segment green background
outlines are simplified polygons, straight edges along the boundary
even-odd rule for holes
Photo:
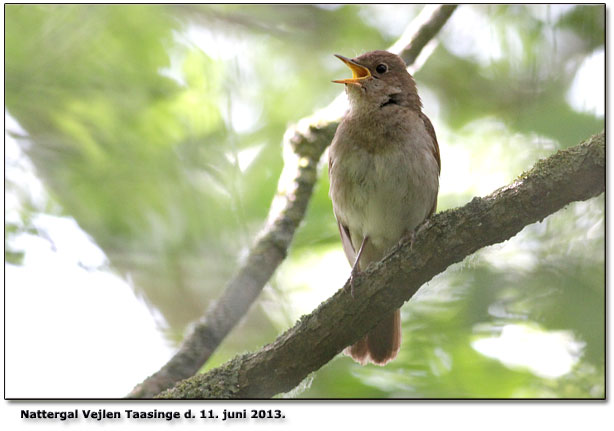
[[[219,294],[264,223],[283,166],[282,137],[287,127],[331,102],[343,88],[329,81],[346,77],[349,71],[332,54],[353,55],[390,46],[420,10],[420,6],[144,5],[6,5],[5,31],[5,114],[18,122],[25,133],[14,135],[45,187],[44,199],[33,199],[26,185],[7,175],[4,190],[13,203],[5,225],[6,264],[20,266],[29,250],[15,246],[15,238],[24,234],[45,235],[31,221],[40,213],[73,218],[106,254],[105,270],[123,276],[159,318],[160,332],[176,346],[187,328]],[[402,311],[404,339],[399,358],[385,367],[361,367],[341,355],[308,378],[289,397],[604,397],[604,197],[585,202],[572,204],[504,243],[483,249],[433,279]],[[574,80],[581,76],[591,98],[603,107],[603,75],[580,75],[583,64],[604,50],[604,6],[477,5],[460,7],[438,37],[439,43],[415,76],[427,113],[433,122],[441,145],[442,171],[438,210],[456,207],[508,183],[541,158],[604,129],[603,111],[582,110],[569,102]],[[285,261],[248,314],[205,366],[207,370],[242,352],[257,350],[342,286],[350,269],[343,256],[328,194],[328,180],[324,163],[310,206]]]

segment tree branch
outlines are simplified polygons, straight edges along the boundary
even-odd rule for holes
[[[338,103],[333,103],[311,117],[304,119],[287,131],[284,137],[284,168],[278,184],[278,192],[271,205],[267,224],[235,276],[230,280],[220,298],[214,303],[205,316],[193,325],[191,333],[186,337],[177,353],[158,371],[136,386],[127,397],[149,398],[172,386],[177,382],[195,374],[208,359],[229,332],[247,312],[250,306],[285,257],[299,223],[303,218],[317,178],[317,166],[322,154],[331,141],[343,111],[339,112]],[[447,5],[427,9],[417,17],[418,25],[410,24],[413,29],[409,44],[400,53],[406,53],[407,65],[412,63],[419,52],[446,22],[456,6]]]
[[[417,59],[422,50],[433,38],[441,29],[456,9],[458,5],[443,5],[439,6],[426,6],[411,24],[407,28],[399,40],[388,50],[401,56],[408,66],[413,64]]]
[[[556,153],[547,159],[541,161],[511,184],[483,198],[475,198],[463,207],[437,214],[432,217],[416,237],[412,246],[406,238],[381,261],[371,265],[355,280],[356,298],[352,298],[346,289],[341,289],[309,315],[302,317],[296,325],[256,353],[240,355],[218,368],[183,381],[159,395],[164,398],[265,398],[292,389],[309,374],[328,362],[344,348],[357,340],[388,313],[399,307],[413,296],[420,286],[448,267],[481,248],[509,239],[529,224],[539,221],[574,201],[589,199],[602,193],[605,188],[605,141],[603,131],[579,145]]]

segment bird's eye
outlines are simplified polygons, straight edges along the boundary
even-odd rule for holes
[[[385,73],[388,69],[387,65],[383,63],[382,63],[376,66],[376,72],[381,74]]]

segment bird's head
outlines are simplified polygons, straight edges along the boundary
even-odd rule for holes
[[[337,80],[332,82],[346,84],[346,89],[351,105],[356,108],[361,107],[375,109],[383,108],[394,104],[420,109],[421,105],[414,80],[407,70],[404,61],[398,56],[389,52],[377,50],[365,53],[357,57],[350,59],[340,55],[335,55],[349,67],[353,74],[352,78]]]

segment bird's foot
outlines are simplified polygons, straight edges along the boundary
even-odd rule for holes
[[[349,281],[349,287],[350,293],[353,299],[355,296],[355,289],[354,287],[356,278],[357,278],[360,273],[360,270],[356,267],[354,267],[351,272],[350,278]]]
[[[408,234],[409,238],[410,248],[413,252],[413,246],[417,235],[427,228],[430,224],[429,219],[426,219],[413,230]],[[406,238],[402,238],[399,244],[401,244],[405,239]]]
[[[413,251],[413,247],[415,240],[415,239],[417,235],[417,229],[415,229],[411,232],[410,237],[410,251]]]

